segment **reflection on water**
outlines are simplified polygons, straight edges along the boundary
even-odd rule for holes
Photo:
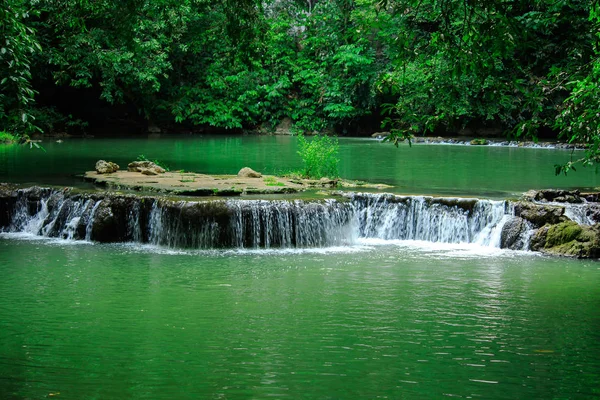
[[[261,398],[273,396],[295,398],[433,398],[447,396],[499,399],[532,398],[590,398],[596,396],[600,372],[598,329],[600,318],[600,270],[597,263],[541,257],[525,253],[503,251],[487,254],[479,247],[454,245],[436,246],[415,242],[362,243],[348,251],[248,251],[244,252],[158,251],[154,248],[125,245],[72,244],[35,240],[23,241],[4,236],[0,241],[0,398],[43,398],[53,393],[59,398]]]

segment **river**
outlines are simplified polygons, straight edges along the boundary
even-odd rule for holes
[[[600,186],[600,177],[593,168],[579,168],[565,176],[554,176],[554,165],[571,159],[571,151],[549,149],[505,147],[415,144],[411,147],[405,144],[396,147],[373,139],[340,138],[340,173],[343,178],[381,182],[396,186],[392,191],[405,194],[459,195],[500,198],[519,195],[526,190],[548,188],[580,188]],[[174,170],[182,170],[211,174],[234,174],[246,166],[267,174],[282,173],[301,168],[301,160],[297,153],[296,138],[284,136],[164,136],[157,138],[69,139],[61,143],[51,140],[42,143],[47,152],[33,150],[20,146],[0,146],[0,181],[39,183],[63,185],[79,185],[82,181],[73,176],[92,169],[99,158],[117,162],[123,168],[140,155],[166,163]],[[573,158],[582,153],[576,151]]]
[[[256,398],[277,397],[321,399],[388,398],[426,399],[447,397],[501,399],[595,398],[600,396],[600,265],[596,262],[547,257],[524,251],[508,251],[474,243],[439,243],[360,237],[346,245],[310,248],[196,250],[137,243],[108,244],[38,237],[27,233],[2,233],[0,241],[0,399],[60,398],[65,399],[139,399]],[[340,152],[342,177],[396,184],[395,192],[502,198],[536,187],[598,187],[595,171],[580,170],[566,177],[553,176],[553,164],[569,159],[569,152],[557,150],[428,145],[394,147],[370,140],[343,139]],[[213,173],[234,173],[244,165],[269,173],[300,167],[292,137],[184,137],[173,139],[99,139],[44,143],[47,153],[0,145],[0,180],[65,185],[85,185],[73,175],[91,168],[98,157],[124,164],[139,154],[162,160],[176,169]]]

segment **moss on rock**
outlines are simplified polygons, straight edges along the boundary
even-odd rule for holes
[[[600,229],[597,224],[594,226],[580,225],[572,221],[566,221],[555,225],[545,226],[538,230],[531,241],[531,250],[540,250],[551,254],[581,258],[597,258],[600,254]]]

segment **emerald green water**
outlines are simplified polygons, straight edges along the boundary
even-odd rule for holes
[[[587,188],[600,186],[600,179],[594,168],[580,168],[566,176],[554,176],[554,164],[566,162],[572,157],[570,151],[545,149],[473,146],[421,145],[395,147],[375,140],[340,138],[340,172],[343,178],[382,182],[394,185],[393,191],[400,193],[467,195],[482,197],[504,197],[531,189],[550,188]],[[93,169],[96,161],[101,158],[115,161],[123,167],[142,154],[151,159],[158,159],[170,165],[173,170],[183,170],[213,174],[236,174],[244,165],[265,173],[280,173],[301,168],[301,160],[297,153],[296,138],[277,136],[168,136],[159,138],[73,139],[58,143],[50,140],[43,143],[46,153],[18,146],[0,145],[0,181],[73,185],[82,184],[73,176]],[[574,159],[581,153],[575,152]]]
[[[138,399],[259,398],[275,397],[339,399],[407,398],[426,399],[454,396],[464,398],[508,399],[591,398],[600,395],[600,293],[600,264],[548,258],[513,252],[484,253],[467,249],[389,245],[308,252],[190,253],[162,252],[157,249],[9,239],[0,239],[0,399],[43,398],[51,394],[63,399]]]
[[[600,397],[600,264],[594,261],[580,261],[472,246],[398,242],[364,242],[362,246],[308,250],[182,252],[135,245],[107,245],[38,239],[26,236],[0,234],[0,399],[255,399],[273,397],[320,399],[427,399],[447,397],[497,399],[587,399]],[[566,177],[554,177],[553,164],[568,159],[569,151],[538,149],[414,145],[397,148],[371,140],[342,139],[340,152],[342,177],[392,183],[398,193],[427,193],[503,197],[538,187],[600,187],[595,171],[582,169]],[[74,175],[92,168],[98,158],[112,159],[123,166],[141,154],[167,162],[172,168],[211,173],[235,173],[245,165],[270,174],[300,167],[293,137],[177,137],[166,139],[94,139],[44,143],[46,154],[16,146],[0,146],[0,181],[74,185],[83,185]]]

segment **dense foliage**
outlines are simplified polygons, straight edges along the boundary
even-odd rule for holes
[[[273,129],[283,118],[290,118],[298,131],[365,135],[383,127],[391,132],[390,139],[396,141],[427,132],[470,133],[476,135],[502,133],[517,136],[562,135],[566,140],[590,144],[585,163],[597,161],[600,63],[599,34],[600,19],[597,7],[588,0],[478,1],[456,0],[242,0],[4,0],[0,8],[0,29],[5,40],[0,49],[0,129],[21,133],[31,132],[35,125],[47,131],[105,126],[106,121],[136,123],[135,130],[156,125],[173,129],[224,128]],[[566,172],[571,166],[559,166]]]

